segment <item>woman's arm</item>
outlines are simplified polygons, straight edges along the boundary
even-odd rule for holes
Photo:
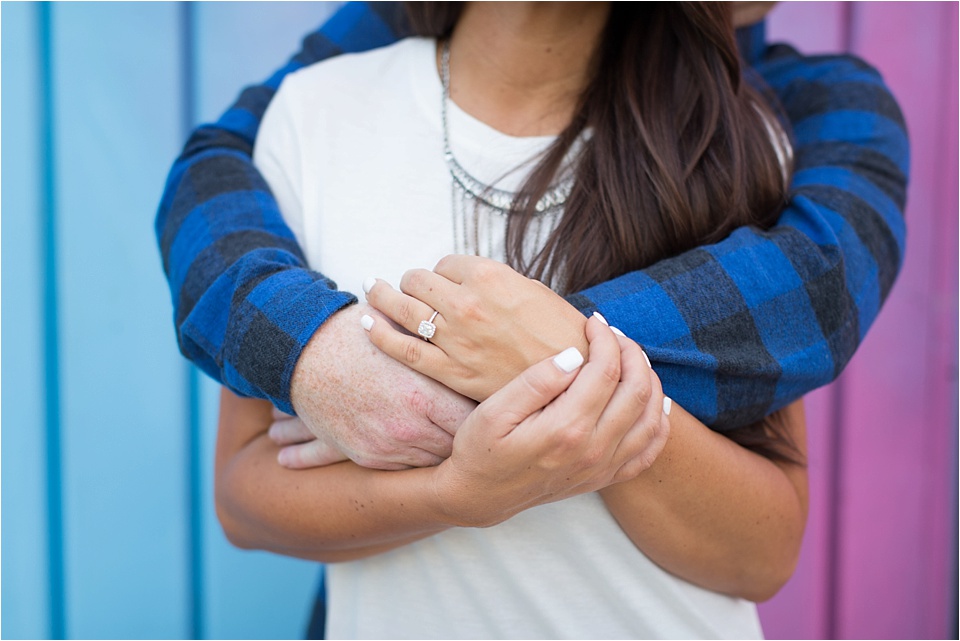
[[[217,514],[227,538],[236,546],[247,549],[264,549],[281,554],[325,562],[345,561],[362,556],[350,545],[352,537],[365,546],[365,555],[384,551],[446,529],[418,493],[429,496],[424,487],[433,468],[420,468],[397,473],[372,470],[347,462],[301,471],[289,470],[276,464],[277,448],[267,437],[272,407],[267,401],[241,398],[222,388],[216,456],[215,487]]]
[[[772,596],[793,573],[806,519],[806,473],[803,466],[771,462],[705,427],[695,418],[680,408],[671,415],[672,430],[669,443],[652,468],[634,481],[602,491],[609,508],[636,545],[667,570],[703,587],[759,601]],[[376,323],[370,332],[371,340],[389,355],[467,395],[482,398],[499,384],[505,370],[522,365],[526,353],[538,353],[559,336],[573,343],[583,324],[572,307],[549,289],[497,262],[474,257],[452,256],[441,261],[435,272],[413,270],[404,275],[400,293],[381,281],[366,289],[369,303],[412,332],[417,320],[437,308],[437,332],[429,343],[393,329],[388,323]],[[799,404],[783,411],[787,432],[802,456],[805,451],[805,433],[802,409]]]
[[[671,429],[668,444],[651,468],[633,480],[608,487],[600,492],[608,508],[628,535],[645,554],[668,571],[709,589],[755,601],[768,600],[784,585],[796,567],[807,516],[808,498],[807,471],[803,464],[771,461],[742,447],[706,427],[677,405],[670,415]],[[788,435],[801,459],[806,453],[806,433],[802,401],[797,401],[780,412]]]
[[[806,475],[802,467],[772,463],[715,434],[674,405],[668,444],[651,468],[630,481],[608,487],[600,492],[616,519],[641,550],[667,570],[708,589],[755,600],[766,599],[778,589],[793,570],[806,515]],[[227,535],[235,544],[329,562],[359,558],[390,549],[449,527],[452,523],[483,526],[492,506],[508,502],[489,489],[479,492],[475,483],[460,496],[490,496],[490,501],[479,516],[449,509],[445,519],[418,503],[430,497],[401,498],[412,474],[429,474],[437,468],[390,473],[364,469],[348,463],[302,471],[285,470],[274,463],[277,449],[265,436],[270,420],[269,408],[224,392],[217,460],[217,510]],[[483,443],[466,444],[488,432],[464,426],[455,441],[454,461],[463,450],[485,452]],[[802,455],[804,451],[802,409],[792,405],[786,413],[789,430]],[[649,371],[641,357],[624,359],[619,376],[636,381],[641,373]],[[511,477],[490,461],[476,467],[501,478]],[[259,408],[259,415],[244,413],[243,406]],[[532,432],[546,440],[550,433],[543,429]],[[569,419],[576,405],[559,415]]]
[[[525,509],[630,479],[649,467],[666,442],[669,425],[662,411],[663,397],[656,376],[643,365],[643,354],[633,342],[619,339],[597,320],[586,325],[592,356],[585,365],[575,349],[531,367],[476,409],[458,431],[452,456],[437,467],[388,472],[366,469],[349,462],[301,471],[287,470],[276,464],[277,448],[265,434],[271,421],[270,405],[223,392],[216,458],[216,496],[218,516],[230,541],[241,547],[266,549],[283,554],[329,562],[348,560],[381,552],[455,526],[489,527]]]

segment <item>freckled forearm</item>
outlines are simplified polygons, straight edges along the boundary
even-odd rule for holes
[[[706,588],[755,600],[771,597],[793,571],[800,548],[807,512],[807,481],[805,469],[797,465],[776,464],[709,430],[679,407],[671,415],[672,427],[668,445],[652,467],[632,481],[607,488],[600,493],[623,529],[646,555],[669,571]],[[797,443],[804,445],[802,410],[792,406],[791,430]]]

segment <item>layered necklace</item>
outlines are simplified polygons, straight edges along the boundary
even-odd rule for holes
[[[441,60],[443,156],[452,180],[452,204],[455,253],[483,256],[503,261],[506,218],[518,193],[497,188],[476,178],[458,162],[451,149],[447,114],[450,90],[449,39],[442,44]],[[527,231],[529,251],[535,253],[552,230],[572,189],[574,177],[568,176],[549,188],[534,205],[536,216]]]

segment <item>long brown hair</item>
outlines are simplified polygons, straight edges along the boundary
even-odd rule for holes
[[[771,226],[784,205],[789,174],[771,141],[771,130],[779,131],[773,105],[744,80],[732,26],[730,4],[718,2],[611,3],[610,15],[592,61],[593,77],[581,97],[573,119],[534,168],[515,199],[507,220],[506,261],[515,269],[568,295],[704,244],[715,243],[743,225]],[[584,139],[576,160],[573,186],[560,221],[537,255],[525,256],[523,239],[536,214],[535,203],[549,189],[574,143]],[[755,425],[724,432],[737,442],[771,458],[798,460],[777,416]],[[409,2],[407,6],[411,24],[418,35],[448,38],[461,12],[461,2]]]

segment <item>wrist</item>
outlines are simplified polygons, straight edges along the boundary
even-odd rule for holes
[[[322,384],[321,375],[326,369],[324,364],[334,358],[341,343],[339,339],[340,332],[354,324],[358,329],[360,314],[358,304],[349,304],[329,316],[316,330],[304,346],[295,363],[290,380],[289,395],[291,410],[281,409],[299,416],[304,405],[317,394]]]
[[[427,481],[430,485],[426,488],[430,509],[434,519],[448,527],[486,528],[499,524],[520,510],[510,508],[511,502],[497,498],[497,485],[491,485],[480,476],[459,468],[456,451],[452,456],[436,467],[430,468],[431,476]]]

